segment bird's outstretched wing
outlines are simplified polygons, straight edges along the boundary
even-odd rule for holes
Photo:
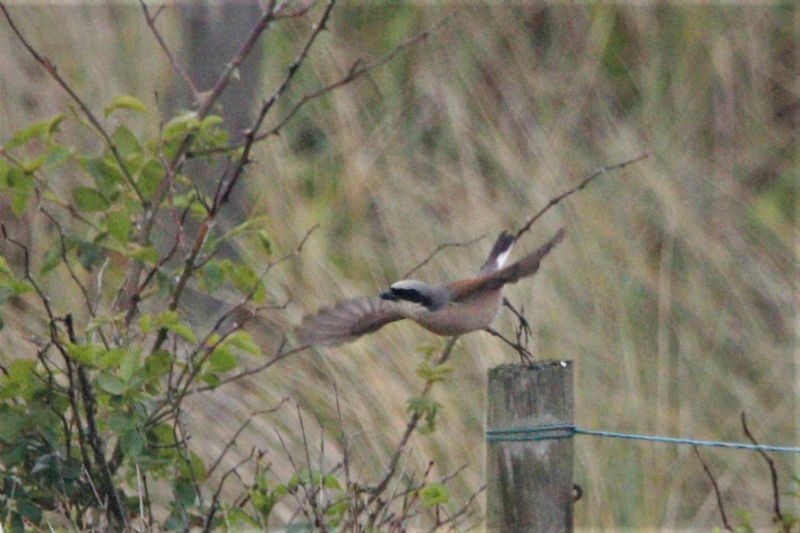
[[[533,252],[505,268],[475,278],[460,281],[449,284],[453,300],[457,302],[466,300],[479,293],[500,288],[507,283],[514,283],[520,279],[534,274],[538,270],[542,259],[564,238],[564,230],[560,229],[553,237]]]
[[[403,318],[394,303],[377,297],[371,298],[362,297],[337,303],[334,307],[320,309],[315,315],[308,315],[304,318],[297,331],[300,343],[306,345],[332,346],[352,341],[365,334],[373,332],[387,324]]]

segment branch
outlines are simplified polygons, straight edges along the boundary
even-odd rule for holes
[[[498,338],[499,338],[518,353],[523,363],[530,363],[535,360],[531,352],[519,342],[515,342],[508,339],[492,327],[488,327],[483,330]]]
[[[249,34],[234,57],[230,60],[210,91],[201,95],[201,100],[197,115],[199,120],[205,118],[209,111],[219,98],[227,86],[234,72],[249,54],[259,37],[263,33],[285,4],[276,7],[274,0],[269,2],[268,7]],[[142,245],[147,243],[153,230],[160,206],[172,184],[172,180],[182,167],[186,160],[188,150],[192,142],[192,135],[187,135],[183,140],[175,155],[166,167],[164,176],[154,196],[153,206],[145,217],[141,225],[142,229],[139,235],[139,241]],[[135,312],[137,302],[135,296],[143,266],[142,261],[134,261],[127,277],[129,289],[123,304],[131,318]]]
[[[591,182],[598,177],[609,172],[620,169],[640,161],[648,158],[649,154],[645,153],[637,157],[620,163],[602,167],[586,178],[576,186],[557,196],[551,199],[546,206],[534,215],[516,232],[515,239],[519,239],[523,234],[530,230],[531,226],[550,209],[569,196],[583,189]]]
[[[396,447],[389,464],[389,468],[387,472],[378,484],[373,488],[369,490],[370,495],[367,501],[367,505],[372,504],[384,491],[395,474],[400,459],[411,436],[417,427],[420,419],[420,412],[414,411],[408,421],[404,432]],[[442,365],[448,360],[457,341],[458,336],[450,338],[437,361],[436,365]],[[432,388],[433,382],[427,381],[420,397],[426,396]]]
[[[781,525],[781,530],[788,533],[789,529],[782,513],[780,503],[780,494],[779,489],[778,476],[774,461],[764,450],[759,448],[757,451],[765,460],[770,470],[773,494],[773,504],[774,520]],[[745,412],[741,412],[741,420],[743,431],[747,437],[754,445],[758,446],[759,444],[748,427]]]
[[[200,119],[204,118],[214,104],[226,88],[231,78],[240,65],[249,54],[258,39],[286,4],[285,0],[277,7],[275,0],[270,0],[267,8],[248,35],[235,56],[230,60],[210,91],[205,94],[203,99],[200,103],[200,107],[198,113]]]
[[[464,241],[448,242],[440,244],[420,262],[405,273],[402,277],[407,278],[412,275],[421,268],[429,263],[438,253],[447,248],[460,247],[466,247],[476,243],[484,239],[486,234]]]
[[[230,178],[225,179],[225,175],[220,179],[214,196],[214,200],[211,211],[211,217],[215,214],[221,205],[227,202],[234,186],[242,174],[245,167],[250,161],[249,156],[257,135],[266,116],[272,107],[284,92],[306,59],[311,48],[319,35],[325,28],[336,0],[329,0],[319,21],[314,27],[304,46],[294,60],[288,67],[286,75],[271,96],[263,102],[254,124],[245,134],[245,139],[242,152]]]
[[[288,397],[283,397],[275,407],[252,412],[245,422],[241,424],[233,436],[226,444],[212,465],[207,469],[206,478],[209,478],[222,461],[227,454],[231,447],[235,445],[238,438],[241,434],[257,416],[272,413],[280,409],[289,399]]]
[[[357,60],[353,63],[345,76],[334,82],[304,95],[277,124],[267,131],[257,136],[256,142],[273,135],[277,135],[280,131],[304,105],[311,101],[350,83],[370,71],[389,62],[402,51],[427,38],[432,32],[436,31],[446,24],[453,15],[449,15],[433,26],[422,32],[405,40],[399,44],[388,53],[370,62],[365,63],[361,60]]]
[[[187,73],[177,61],[167,46],[162,37],[155,24],[158,16],[161,12],[161,8],[158,9],[155,15],[151,15],[148,7],[144,0],[139,0],[143,11],[146,23],[150,29],[163,52],[177,74],[183,80],[190,92],[195,102],[199,104],[200,93]]]
[[[729,522],[726,514],[720,490],[716,480],[709,468],[700,454],[697,446],[693,444],[692,448],[700,461],[707,476],[711,482],[716,496],[718,509],[719,509],[723,523],[724,528],[732,533],[734,531]]]
[[[4,3],[0,2],[0,8],[13,32],[26,49],[47,72],[68,94],[78,106],[103,139],[120,168],[128,184],[135,192],[142,203],[146,205],[147,201],[135,182],[110,136],[91,110],[81,98],[58,72],[56,66],[47,58],[38,53],[22,34],[17,27],[10,15]]]
[[[271,136],[278,135],[283,127],[295,116],[298,111],[308,103],[326,94],[351,83],[372,70],[389,62],[402,51],[425,39],[433,32],[439,29],[447,23],[452,16],[448,16],[438,23],[426,30],[405,40],[399,44],[388,53],[370,62],[365,62],[359,59],[354,62],[343,77],[314,91],[307,93],[298,100],[284,116],[270,129],[261,133],[256,132],[253,142],[258,142],[266,139]],[[247,140],[222,148],[216,148],[192,152],[191,156],[203,156],[218,153],[227,153],[244,147]]]
[[[237,381],[248,376],[260,373],[277,363],[295,354],[308,350],[312,346],[306,345],[293,348],[284,352],[282,350],[286,342],[285,336],[277,354],[266,362],[255,367],[245,369],[235,374],[222,379],[216,386],[204,385],[188,391],[186,396],[201,392],[218,389],[224,385]]]
[[[129,528],[126,510],[122,503],[115,486],[109,465],[105,458],[103,442],[99,434],[95,418],[95,398],[82,364],[77,364],[77,371],[87,425],[87,435],[89,439],[89,443],[94,453],[95,462],[100,474],[104,491],[109,501],[111,513],[120,525]],[[72,315],[68,313],[62,321],[66,324],[69,341],[77,345],[77,339],[75,335]]]

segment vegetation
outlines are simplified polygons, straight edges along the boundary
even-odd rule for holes
[[[269,4],[236,35],[236,52],[259,61],[217,70],[207,85],[186,66],[193,49],[187,11],[129,6],[8,7],[19,34],[3,24],[0,178],[2,332],[0,336],[0,463],[3,479],[0,519],[8,528],[129,526],[143,529],[304,527],[408,529],[479,525],[483,471],[483,384],[486,368],[517,356],[496,338],[481,333],[433,346],[429,334],[401,324],[336,350],[306,350],[292,343],[291,327],[302,314],[342,297],[376,291],[447,242],[465,242],[523,224],[533,212],[601,166],[649,153],[649,160],[599,179],[541,219],[519,247],[535,247],[537,237],[567,224],[570,238],[531,284],[511,289],[507,295],[532,324],[535,357],[576,359],[578,423],[587,427],[739,441],[739,412],[746,411],[761,442],[796,443],[800,374],[796,345],[796,212],[798,205],[797,7],[789,3],[755,7],[391,6],[281,3]],[[774,491],[758,454],[703,452],[703,465],[686,448],[578,441],[579,525],[602,527],[707,527],[720,524],[715,487],[729,508],[749,510],[742,527],[772,525]],[[466,275],[481,263],[490,239],[441,250],[415,275],[433,280]],[[257,95],[246,126],[232,127],[229,95],[244,91],[252,72]],[[511,332],[518,318],[504,312],[494,327]],[[792,472],[791,458],[775,457],[777,472]],[[781,475],[779,493],[795,491],[791,475]],[[794,501],[783,501],[785,517],[798,516]],[[264,21],[257,39],[246,39]]]

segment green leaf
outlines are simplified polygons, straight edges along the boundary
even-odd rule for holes
[[[209,365],[212,372],[226,372],[235,368],[237,364],[235,355],[223,346],[218,346],[212,353],[209,359]]]
[[[34,525],[38,525],[41,521],[42,517],[42,509],[32,501],[27,499],[16,499],[16,505],[17,511],[21,517],[31,521]]]
[[[239,349],[254,355],[260,355],[261,351],[258,345],[253,340],[249,333],[240,330],[233,333],[226,338],[224,344],[233,346]]]
[[[46,154],[41,154],[32,159],[27,159],[22,162],[22,168],[25,174],[34,174],[45,162],[47,158]]]
[[[153,263],[158,262],[158,254],[153,246],[143,246],[136,244],[130,244],[127,254],[128,255],[133,258],[144,262]]]
[[[160,162],[155,159],[151,159],[145,163],[140,172],[137,184],[144,197],[149,200],[153,199],[164,175],[164,169]]]
[[[104,351],[103,347],[98,344],[90,343],[81,345],[71,344],[67,345],[67,352],[71,358],[85,365],[94,365],[100,356]]]
[[[189,111],[180,114],[166,123],[162,131],[162,136],[164,140],[168,142],[177,139],[181,138],[190,132],[198,128],[201,124],[197,117],[197,112]]]
[[[27,206],[28,200],[33,189],[34,182],[33,177],[29,174],[24,173],[19,167],[13,167],[7,172],[6,181],[9,188],[13,191],[12,206],[12,210],[16,217],[20,217],[25,213]]]
[[[343,490],[339,481],[333,474],[327,474],[322,477],[323,486],[328,489]]]
[[[212,388],[218,387],[221,382],[221,379],[217,374],[209,372],[202,375],[200,377],[201,380]]]
[[[140,359],[140,352],[134,349],[130,349],[124,356],[120,364],[120,378],[127,384],[138,370],[141,368]]]
[[[169,352],[162,350],[158,350],[146,358],[145,363],[145,372],[149,379],[158,379],[165,375],[169,371],[174,357]]]
[[[453,368],[447,365],[434,365],[427,362],[423,362],[417,367],[416,371],[417,375],[428,382],[433,383],[445,381],[447,377],[453,370]]]
[[[50,272],[59,265],[62,259],[62,247],[60,241],[54,241],[51,245],[49,249],[45,254],[42,260],[40,271],[40,275],[44,276]],[[64,246],[69,246],[66,242]]]
[[[183,507],[189,507],[195,504],[197,499],[195,490],[191,480],[186,477],[178,477],[174,486],[175,491],[176,501]],[[182,470],[186,468],[185,464],[182,460],[179,464]]]
[[[102,369],[117,368],[126,354],[126,350],[122,348],[113,348],[101,354],[97,359],[97,364],[98,368]]]
[[[73,198],[76,206],[79,210],[89,212],[104,211],[110,207],[110,203],[98,190],[86,187],[76,187],[73,191]]]
[[[450,489],[446,486],[440,483],[432,482],[422,488],[419,492],[421,499],[422,506],[428,508],[446,503],[450,500],[451,493]]]
[[[104,112],[106,117],[116,110],[123,109],[139,113],[147,113],[147,107],[138,99],[132,96],[126,95],[121,95],[114,98],[109,106],[106,107]]]
[[[205,477],[205,465],[201,458],[194,452],[190,452],[189,462],[188,466],[184,460],[179,463],[179,470],[182,476],[188,478],[192,478],[199,483],[203,481]]]
[[[110,196],[115,192],[124,181],[124,177],[121,170],[108,153],[102,157],[94,158],[86,158],[81,161],[81,166],[91,175],[100,191],[104,194]]]
[[[108,393],[114,395],[121,395],[125,390],[125,383],[115,376],[106,372],[104,372],[99,374],[96,381],[98,387]]]
[[[137,158],[142,155],[143,151],[136,136],[126,127],[124,125],[120,125],[113,133],[111,137],[114,144],[117,148],[121,156],[127,161]]]
[[[173,325],[167,326],[167,329],[187,341],[193,344],[197,343],[196,336],[188,325],[179,323]]]
[[[92,243],[87,241],[80,240],[76,242],[77,250],[77,257],[80,263],[87,271],[91,272],[95,266],[101,263],[106,256],[105,251],[101,248]]]
[[[34,122],[17,131],[9,142],[5,146],[6,149],[12,149],[26,144],[35,138],[42,139],[46,138],[56,131],[60,123],[64,118],[64,114],[59,114],[50,119]]]
[[[26,415],[4,404],[0,404],[0,418],[3,422],[0,426],[0,442],[4,442],[8,444],[12,444],[18,439],[20,434],[26,427],[28,420]],[[4,387],[0,387],[1,392]]]
[[[215,292],[222,284],[225,278],[225,272],[217,260],[212,260],[201,269],[201,280],[205,290],[211,293]]]
[[[127,432],[126,432],[121,440],[123,453],[126,458],[130,458],[137,459],[141,454],[145,444],[145,440],[143,436],[139,431],[132,430]]]
[[[154,321],[152,315],[142,314],[139,319],[139,326],[143,334],[149,334],[152,330],[153,325]]]
[[[48,149],[44,163],[45,167],[50,169],[58,167],[72,156],[72,150],[60,144],[55,144]]]
[[[419,429],[420,433],[425,434],[432,433],[435,429],[436,416],[441,405],[437,402],[426,396],[420,396],[409,399],[407,407],[408,412],[416,415],[424,420],[425,424]]]
[[[109,212],[106,216],[106,223],[109,234],[120,243],[125,244],[129,241],[129,236],[132,229],[132,222],[130,217],[121,212]]]
[[[259,230],[257,234],[259,241],[267,256],[270,256],[272,253],[272,243],[270,239],[266,230]]]
[[[197,339],[189,326],[185,324],[180,323],[178,314],[174,311],[165,311],[155,316],[155,324],[160,328],[164,328],[192,343],[196,343]]]

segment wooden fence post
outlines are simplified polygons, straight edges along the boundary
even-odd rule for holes
[[[573,527],[572,511],[573,497],[573,439],[568,431],[561,430],[549,434],[565,435],[565,438],[521,441],[507,440],[502,436],[489,437],[487,444],[487,530],[494,533],[543,532],[550,533],[571,532]],[[528,365],[503,365],[490,370],[488,376],[487,430],[496,430],[554,425],[573,424],[573,374],[571,361],[543,361]],[[533,436],[546,436],[546,432]]]

